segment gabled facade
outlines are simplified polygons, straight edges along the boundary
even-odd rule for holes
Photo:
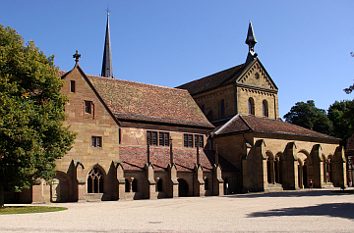
[[[53,182],[48,185],[45,181],[33,186],[32,201],[37,202],[49,201],[58,202],[89,200],[112,200],[151,199],[184,196],[199,196],[218,195],[222,194],[222,186],[221,171],[217,163],[208,157],[204,149],[209,134],[214,127],[203,114],[188,92],[184,90],[108,78],[86,75],[77,63],[73,69],[62,76],[64,83],[62,90],[67,95],[69,100],[65,107],[66,116],[66,123],[77,136],[73,147],[66,156],[57,161],[57,174]]]
[[[278,100],[278,88],[262,64],[254,49],[256,41],[252,24],[250,22],[246,43],[249,48],[246,62],[242,64],[211,75],[182,85],[177,87],[188,90],[210,121],[217,126],[211,135],[210,140],[215,154],[225,160],[234,168],[223,169],[222,177],[224,181],[224,193],[233,193],[255,191],[279,191],[285,189],[299,189],[311,187],[319,188],[335,186],[346,187],[346,172],[345,159],[342,147],[338,145],[341,140],[284,122],[279,119]]]

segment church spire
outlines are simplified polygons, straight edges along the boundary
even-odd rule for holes
[[[245,43],[249,46],[249,50],[246,62],[247,63],[257,57],[257,53],[255,53],[254,49],[255,45],[257,42],[254,32],[252,23],[250,20],[249,24],[247,36]]]
[[[107,21],[106,26],[105,41],[104,48],[102,65],[101,76],[106,77],[112,77],[113,79],[112,62],[111,48],[110,39],[110,35],[109,16],[109,12],[107,9]]]

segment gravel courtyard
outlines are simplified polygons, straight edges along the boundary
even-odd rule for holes
[[[92,203],[65,203],[56,205],[67,207],[68,210],[59,212],[35,214],[11,215],[0,215],[0,232],[354,232],[354,194],[334,193],[328,190],[321,191],[268,193],[236,195],[232,196],[198,198],[194,197],[173,199],[149,200]]]

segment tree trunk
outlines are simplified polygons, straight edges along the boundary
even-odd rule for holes
[[[4,206],[4,188],[3,184],[0,184],[0,208],[3,208]]]

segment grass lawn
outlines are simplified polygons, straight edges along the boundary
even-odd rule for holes
[[[36,213],[53,212],[66,210],[67,208],[62,207],[58,207],[40,206],[5,206],[5,208],[0,208],[0,215],[15,214],[19,214]]]

